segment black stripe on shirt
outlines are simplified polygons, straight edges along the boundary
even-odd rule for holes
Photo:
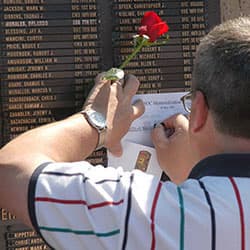
[[[197,164],[193,168],[188,178],[199,179],[205,176],[213,176],[236,177],[250,177],[250,154],[244,153],[240,153],[242,154],[222,154],[209,156],[206,158],[202,160]]]
[[[215,213],[211,200],[210,196],[203,182],[202,181],[198,181],[200,186],[204,192],[207,202],[210,208],[211,220],[211,250],[215,250],[216,248],[216,228]]]
[[[35,207],[35,194],[37,182],[39,176],[45,167],[47,167],[51,162],[41,164],[38,168],[36,168],[31,177],[29,182],[28,191],[28,210],[30,219],[34,228],[38,234],[48,246],[52,249],[53,249],[46,241],[42,235],[39,229],[38,223],[36,218]]]
[[[126,248],[127,241],[128,235],[128,227],[130,214],[131,210],[132,202],[132,185],[134,177],[133,173],[132,175],[131,173],[130,180],[130,185],[128,191],[128,200],[126,213],[125,222],[124,237],[123,239],[122,250],[125,250]]]

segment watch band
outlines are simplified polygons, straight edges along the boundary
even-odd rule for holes
[[[83,110],[80,112],[85,118],[90,125],[97,130],[98,134],[98,141],[95,150],[97,150],[103,147],[104,145],[106,132],[107,128],[105,119],[102,114],[92,109],[88,109],[90,110]],[[98,115],[99,119],[101,118],[102,121],[101,122],[94,119],[92,115],[94,115],[92,114]]]
[[[97,142],[96,150],[97,150],[101,149],[104,145],[106,132],[106,129],[104,129],[100,131],[99,129],[98,134],[99,135],[98,138],[98,144]]]

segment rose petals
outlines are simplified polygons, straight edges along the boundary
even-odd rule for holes
[[[156,13],[152,11],[149,11],[145,13],[141,21],[141,24],[139,28],[139,36],[146,35],[150,38],[150,42],[152,42],[156,41],[159,37],[168,32],[169,28],[166,22],[162,21],[162,20]]]

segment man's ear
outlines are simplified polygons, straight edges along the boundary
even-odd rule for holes
[[[203,128],[206,123],[207,118],[208,114],[208,108],[204,94],[200,91],[196,91],[194,98],[192,102],[192,111],[190,117],[190,128],[193,133],[198,132]]]

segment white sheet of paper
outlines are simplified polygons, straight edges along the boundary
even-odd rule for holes
[[[147,155],[146,151],[150,156],[148,163],[146,173],[152,174],[156,176],[160,179],[162,172],[158,163],[155,150],[152,143],[151,136],[151,131],[155,123],[158,123],[171,116],[178,113],[186,114],[180,99],[187,92],[174,92],[172,93],[150,94],[135,95],[132,101],[133,102],[136,100],[140,99],[144,102],[145,108],[145,113],[138,119],[133,122],[128,132],[122,140],[123,150],[123,155],[120,157],[115,157],[108,152],[108,165],[116,168],[120,166],[129,171],[134,170],[137,162],[142,163]],[[140,151],[143,156],[140,160]]]
[[[170,116],[179,113],[186,114],[186,111],[184,110],[182,102],[180,100],[181,97],[187,93],[185,92],[175,92],[171,93],[149,94],[135,95],[132,101],[140,99],[144,102],[145,108],[145,113],[138,119],[133,122],[128,132],[124,137],[123,140],[133,142],[147,146],[153,147],[151,139],[151,131],[155,123],[158,123]]]
[[[145,146],[131,142],[127,141],[123,141],[122,144],[124,151],[122,156],[120,157],[115,157],[108,152],[108,166],[117,168],[118,167],[122,167],[124,170],[129,171],[136,169],[136,163],[137,165],[138,166],[144,166],[147,168],[146,173],[151,174],[159,178],[159,180],[160,180],[162,173],[162,171],[158,163],[155,149],[154,148]]]

